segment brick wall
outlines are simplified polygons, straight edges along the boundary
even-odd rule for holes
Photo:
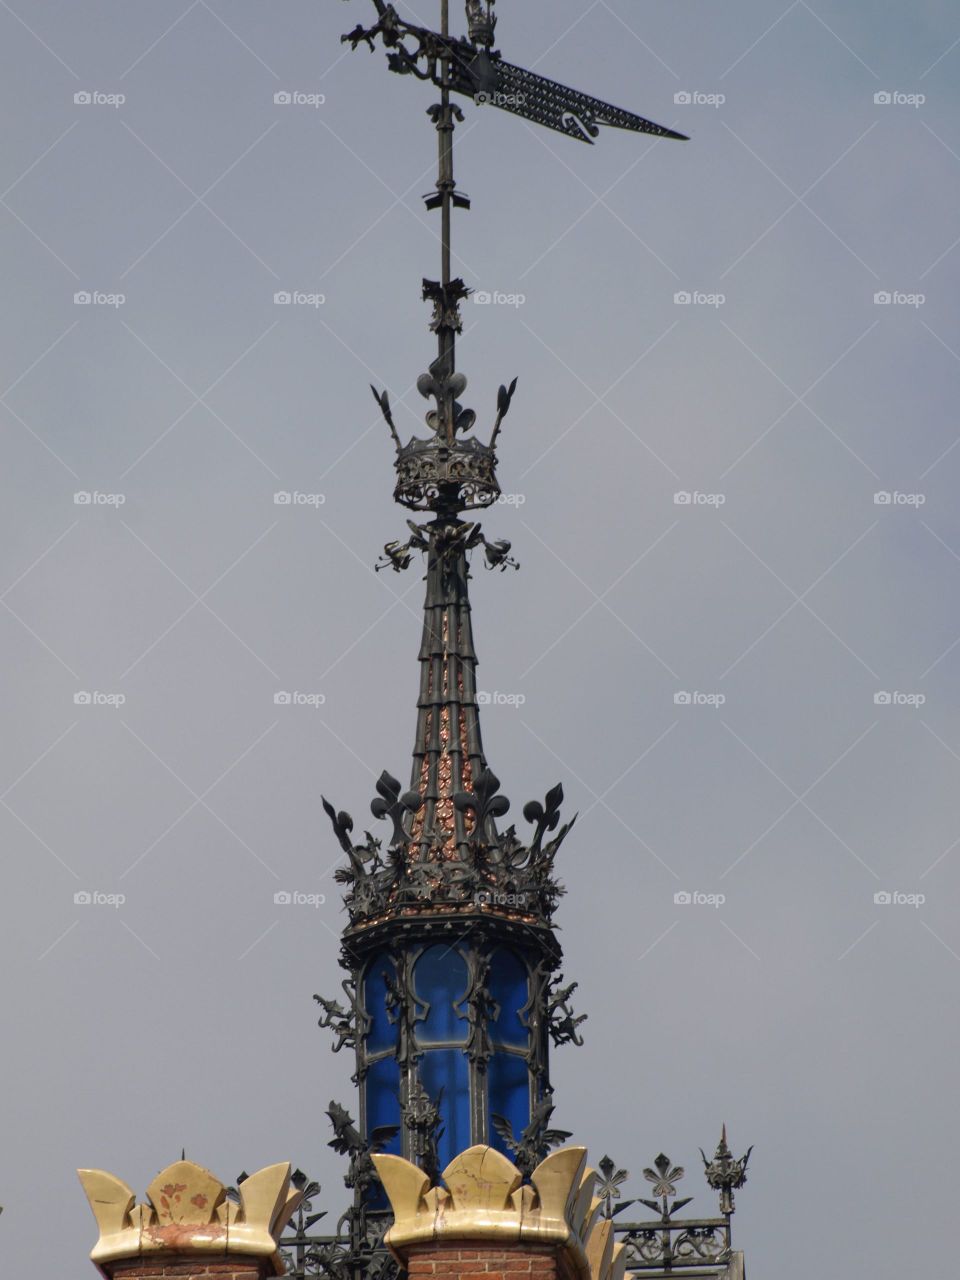
[[[407,1265],[410,1280],[531,1280],[560,1280],[557,1255],[553,1250],[518,1245],[489,1247],[478,1241],[475,1246],[467,1245],[410,1247]]]
[[[261,1280],[273,1274],[269,1260],[239,1255],[229,1259],[212,1259],[208,1257],[192,1257],[182,1254],[159,1254],[115,1261],[104,1266],[112,1280],[198,1280]]]

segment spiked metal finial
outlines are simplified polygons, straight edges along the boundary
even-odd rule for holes
[[[738,1159],[734,1159],[727,1142],[726,1124],[723,1124],[721,1138],[712,1160],[708,1160],[701,1148],[701,1153],[704,1163],[706,1180],[713,1189],[720,1192],[720,1208],[724,1215],[733,1214],[735,1207],[733,1191],[741,1188],[746,1182],[746,1169],[753,1147],[748,1148],[746,1154]]]

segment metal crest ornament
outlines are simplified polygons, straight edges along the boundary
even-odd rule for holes
[[[706,1178],[710,1186],[721,1193],[721,1210],[725,1213],[734,1213],[734,1191],[739,1189],[747,1182],[746,1171],[753,1146],[739,1159],[734,1158],[727,1142],[726,1127],[724,1123],[720,1141],[712,1160],[708,1160],[701,1148],[701,1155],[703,1160]]]

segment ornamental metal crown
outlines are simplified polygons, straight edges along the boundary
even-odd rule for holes
[[[391,432],[397,450],[395,500],[410,509],[448,515],[489,506],[501,495],[496,475],[497,462],[496,441],[516,388],[517,380],[499,387],[496,416],[489,444],[468,433],[476,426],[477,414],[459,402],[468,382],[464,373],[452,371],[452,356],[442,355],[431,364],[429,371],[419,376],[416,386],[423,396],[436,404],[424,417],[432,433],[428,438],[413,437],[404,446],[397,432],[387,391],[372,391]],[[451,306],[456,319],[449,325],[451,329],[460,322],[455,300]],[[430,296],[427,287],[433,282],[424,282],[425,296]],[[438,320],[435,327],[448,327]]]
[[[428,439],[413,438],[399,450],[395,464],[397,475],[394,497],[397,502],[413,510],[438,510],[449,506],[461,511],[489,507],[501,495],[496,476],[497,457],[494,450],[474,437],[456,441],[450,446],[437,435]]]

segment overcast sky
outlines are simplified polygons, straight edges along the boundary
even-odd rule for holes
[[[473,593],[485,746],[515,813],[559,780],[580,820],[562,850],[564,971],[589,1019],[585,1046],[554,1055],[558,1123],[634,1176],[662,1149],[689,1169],[683,1188],[703,1214],[714,1206],[696,1166],[726,1120],[736,1153],[756,1144],[734,1226],[752,1274],[798,1280],[816,1266],[889,1280],[950,1247],[956,1190],[960,846],[960,532],[959,477],[960,17],[951,3],[500,0],[499,44],[506,57],[694,135],[686,145],[607,130],[593,148],[466,103],[456,173],[474,208],[456,219],[457,274],[498,299],[466,304],[461,363],[485,435],[500,382],[521,377],[500,450],[505,502],[482,519],[487,536],[512,540],[520,573],[475,573]],[[320,1178],[333,1219],[347,1202],[323,1111],[332,1096],[351,1106],[350,1064],[317,1028],[313,992],[338,993],[337,847],[320,806],[321,791],[365,826],[380,770],[407,778],[415,719],[422,572],[373,574],[381,545],[406,533],[392,500],[392,447],[367,385],[389,388],[402,435],[424,429],[415,381],[434,353],[419,281],[438,272],[437,224],[419,200],[434,180],[429,88],[388,74],[382,54],[341,49],[338,36],[373,13],[361,0],[0,1],[3,297],[0,373],[5,489],[0,511],[0,807],[4,1066],[0,1105],[0,1250],[6,1271],[84,1277],[96,1231],[73,1170],[102,1166],[142,1192],[181,1149],[225,1179],[286,1158]],[[322,906],[274,904],[282,891],[326,896]],[[402,11],[433,24],[436,7],[419,0]],[[280,291],[314,298],[277,306]]]

